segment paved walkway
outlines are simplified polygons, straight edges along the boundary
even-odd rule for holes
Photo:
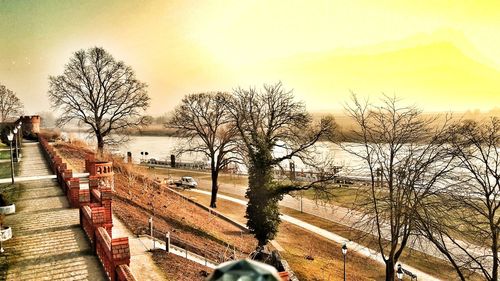
[[[4,242],[5,253],[0,256],[0,280],[107,280],[96,256],[92,252],[90,245],[79,225],[79,218],[78,209],[70,209],[67,200],[57,182],[51,179],[44,179],[19,184],[19,197],[16,201],[16,213],[6,217],[5,223],[13,229],[13,239]],[[51,174],[38,143],[29,143],[24,146],[22,159],[19,172],[19,176],[41,176]]]
[[[19,172],[17,176],[22,177],[44,176],[49,175],[54,175],[50,169],[49,165],[44,156],[41,146],[36,142],[24,142],[22,147],[21,160],[19,163]]]
[[[61,248],[70,247],[74,249],[74,255],[83,255],[86,266],[81,268],[89,269],[85,272],[82,272],[77,275],[65,276],[60,280],[80,280],[84,279],[93,280],[106,280],[102,277],[104,272],[95,255],[92,254],[89,243],[80,227],[78,209],[64,209],[69,207],[67,200],[57,183],[43,178],[55,177],[51,172],[46,160],[45,160],[42,149],[38,143],[27,142],[23,144],[23,154],[19,169],[19,175],[16,176],[16,180],[22,181],[25,186],[39,186],[33,194],[28,195],[31,201],[26,203],[28,210],[25,217],[34,217],[36,221],[41,220],[48,222],[55,220],[58,224],[52,228],[68,227],[72,230],[73,238],[75,243],[79,243],[78,250],[72,245],[61,243],[61,247],[57,246],[53,248]],[[141,244],[138,238],[133,235],[117,217],[113,216],[113,237],[129,237],[130,249],[131,256],[130,263],[130,268],[134,275],[139,280],[166,280],[160,269],[156,265],[153,260],[151,253],[147,252],[148,248]],[[88,176],[88,173],[74,173],[74,177],[83,177]],[[51,218],[52,212],[47,212],[53,208],[55,213]],[[45,280],[57,280],[57,278],[49,278]],[[68,242],[70,237],[63,238]],[[32,280],[43,280],[40,278],[36,278]],[[17,236],[16,229],[14,235]],[[47,183],[45,187],[43,182]],[[61,235],[65,233],[57,233]]]
[[[131,233],[122,222],[118,218],[113,215],[113,222],[112,237],[129,237],[129,241],[130,251],[131,257],[130,268],[135,277],[139,280],[167,280],[167,279],[159,267],[155,263],[150,252],[147,251],[151,248],[139,238]]]

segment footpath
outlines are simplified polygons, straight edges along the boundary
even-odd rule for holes
[[[16,213],[5,217],[5,225],[11,226],[13,233],[13,238],[3,243],[5,252],[0,255],[0,280],[106,280],[104,272],[101,268],[97,258],[92,252],[90,244],[79,225],[79,209],[71,209],[65,195],[54,179],[49,179],[52,174],[44,158],[39,143],[24,143],[23,148],[22,160],[19,164],[19,178],[34,177],[40,177],[36,180],[26,181],[17,184],[19,198],[15,201],[16,207]]]
[[[149,245],[153,241],[150,242],[140,238],[135,235],[127,229],[123,222],[113,215],[113,220],[112,237],[129,237],[130,257],[130,268],[132,272],[137,278],[139,280],[150,280],[154,281],[159,280],[168,280],[160,269],[154,262],[151,253],[149,252],[152,247]]]

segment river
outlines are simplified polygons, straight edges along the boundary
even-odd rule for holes
[[[141,159],[154,159],[164,161],[170,161],[170,155],[175,154],[175,149],[186,140],[178,137],[158,136],[131,136],[128,142],[118,145],[115,152],[119,152],[124,155],[127,155],[127,152],[132,152],[133,163],[139,163]],[[338,144],[320,142],[314,146],[313,150],[315,161],[322,162],[332,161],[336,166],[349,167],[349,170],[356,169],[362,166],[363,162],[357,157],[345,151]],[[185,154],[176,157],[176,161],[181,162],[189,162],[202,161],[208,163],[208,159],[200,153],[192,154]],[[63,136],[85,140],[91,145],[95,145],[94,139],[86,139],[84,133],[73,133],[63,133]],[[307,167],[298,159],[294,159],[296,171],[308,171]],[[277,150],[274,155],[282,155],[284,151]],[[284,161],[283,168],[288,169],[288,161]],[[141,152],[148,152],[147,156],[141,154]],[[243,167],[239,170],[246,171]]]

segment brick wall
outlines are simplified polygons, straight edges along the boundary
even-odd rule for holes
[[[40,126],[41,120],[40,116],[36,115],[32,115],[34,116],[21,116],[18,121],[22,121],[22,131],[24,135],[33,134],[38,134],[40,131]]]
[[[81,190],[80,185],[80,178],[73,178],[73,171],[67,168],[67,164],[63,162],[62,157],[60,157],[52,146],[42,137],[40,137],[39,140],[46,158],[47,159],[52,170],[56,175],[57,180],[67,197],[71,207],[77,208],[89,202],[87,194],[89,191]]]
[[[73,178],[72,170],[67,169],[67,165],[48,142],[44,138],[40,137],[39,141],[51,168],[54,172],[61,187],[65,193],[71,206],[75,208],[79,208],[80,224],[91,244],[93,250],[97,255],[110,281],[135,281],[136,279],[131,272],[129,267],[130,261],[130,253],[128,237],[118,238],[112,239],[112,213],[113,179],[112,162],[95,162],[95,155],[90,155],[86,158],[85,169],[94,171],[89,178],[89,189],[81,189],[79,178]]]

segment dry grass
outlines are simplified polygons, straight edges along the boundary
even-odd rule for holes
[[[84,172],[85,162],[85,157],[88,153],[92,153],[93,151],[87,147],[85,143],[81,141],[73,141],[72,143],[60,142],[55,143],[53,146],[56,151],[60,155],[64,158],[68,166],[68,168],[73,170],[73,172],[80,172],[78,173]]]
[[[333,242],[316,234],[307,231],[297,226],[285,222],[280,225],[280,231],[277,240],[286,251],[282,255],[289,263],[300,280],[341,280],[343,276],[343,256],[341,252],[341,245]],[[385,275],[383,266],[372,260],[355,253],[350,252],[347,257],[346,270],[346,280],[384,280]],[[309,260],[304,257],[311,256],[315,260]]]
[[[286,222],[282,222],[276,241],[286,250],[282,254],[284,259],[286,259],[300,280],[339,280],[343,275],[343,258],[340,250],[341,245]],[[347,275],[347,280],[383,280],[384,272],[382,265],[368,258],[359,255],[355,253],[350,253],[348,262]],[[240,222],[245,223],[245,206],[229,201],[222,199],[218,199],[218,210],[228,216]],[[187,190],[182,192],[197,201],[203,204],[208,204],[210,199],[209,195],[204,195]],[[314,260],[305,259],[308,255],[313,257]]]
[[[207,274],[211,272],[211,269],[209,268],[193,262],[182,258],[173,254],[167,253],[161,250],[154,250],[153,253],[153,258],[155,261],[165,273],[167,277],[170,280],[186,281],[205,280]]]
[[[162,217],[165,224],[164,228],[157,224],[158,227],[164,231],[174,231],[179,238],[189,241],[196,246],[202,248],[208,248],[216,251],[222,254],[226,249],[227,243],[234,245],[245,255],[249,254],[256,246],[256,241],[248,234],[241,236],[239,228],[221,219],[210,214],[201,208],[185,200],[181,197],[170,191],[164,186],[154,185],[150,183],[148,179],[141,177],[132,180],[131,182],[128,174],[117,172],[115,175],[115,188],[117,197],[124,203],[129,200],[141,206],[143,213],[152,214],[154,209],[155,216]],[[147,217],[144,217],[144,225],[147,221]],[[129,209],[130,214],[135,211]],[[129,207],[124,205],[122,208]]]
[[[355,241],[362,245],[372,249],[377,250],[376,236],[368,235],[360,231],[335,223],[334,222],[288,208],[282,207],[281,209],[283,213],[304,221],[308,222],[316,226],[337,234],[350,240]],[[451,276],[456,277],[456,272],[448,262],[443,260],[409,248],[406,248],[399,261],[407,263],[420,270],[443,280],[448,280],[452,279]],[[469,280],[481,280],[480,276],[474,275],[476,276],[470,276]]]

